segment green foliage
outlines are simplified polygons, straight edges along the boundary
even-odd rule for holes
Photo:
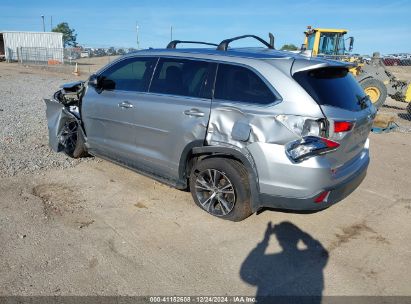
[[[293,44],[284,44],[281,48],[281,50],[293,51],[298,50],[298,47]]]
[[[70,28],[67,22],[61,22],[63,23],[59,23],[56,27],[52,29],[52,32],[58,32],[63,34],[63,41],[64,47],[71,46],[77,46],[77,42],[76,41],[77,35],[75,32],[75,30]]]

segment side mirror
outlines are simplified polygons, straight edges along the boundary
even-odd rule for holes
[[[104,77],[99,76],[95,74],[92,74],[89,78],[88,82],[90,86],[91,86],[100,91],[105,90],[114,90],[115,88],[115,82],[109,79],[107,79]]]
[[[114,90],[116,85],[115,86],[115,82],[113,80],[107,79],[104,77],[103,77],[98,81],[99,85],[99,88],[103,90]]]
[[[99,86],[99,79],[97,75],[95,74],[93,74],[89,77],[88,84],[96,88]]]

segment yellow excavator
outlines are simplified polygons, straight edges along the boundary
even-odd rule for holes
[[[410,82],[398,80],[393,74],[386,69],[382,59],[380,57],[379,53],[375,52],[371,58],[365,58],[361,56],[355,56],[350,54],[353,48],[354,41],[354,37],[346,37],[348,31],[344,29],[337,29],[315,28],[308,26],[305,32],[305,39],[301,50],[309,54],[314,57],[318,56],[343,61],[352,62],[353,65],[350,71],[356,78],[366,93],[377,108],[381,107],[388,96],[396,100],[406,102],[411,102],[411,87]]]

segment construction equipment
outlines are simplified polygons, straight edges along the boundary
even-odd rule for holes
[[[346,38],[347,30],[343,29],[312,28],[308,26],[305,32],[305,38],[302,50],[314,57],[319,56],[342,61],[352,62],[353,65],[350,71],[356,78],[377,109],[382,106],[388,96],[396,100],[406,102],[411,102],[411,87],[410,82],[399,80],[390,72],[386,68],[378,52],[375,52],[371,58],[366,58],[359,55],[350,55],[353,48],[354,40],[353,36]]]

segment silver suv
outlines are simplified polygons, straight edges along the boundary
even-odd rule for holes
[[[90,154],[112,161],[180,189],[190,189],[195,203],[210,214],[237,222],[264,207],[297,210],[323,209],[341,200],[351,193],[364,179],[369,162],[368,137],[376,111],[368,98],[348,70],[349,66],[345,63],[306,57],[301,54],[274,50],[273,44],[251,34],[221,41],[220,45],[205,43],[216,47],[180,49],[175,46],[189,41],[173,41],[164,49],[149,49],[126,55],[104,67],[85,82],[66,84],[50,99],[46,99],[50,144],[55,151],[63,151],[71,157],[80,157]],[[264,44],[264,48],[229,48],[231,41],[253,37]]]

